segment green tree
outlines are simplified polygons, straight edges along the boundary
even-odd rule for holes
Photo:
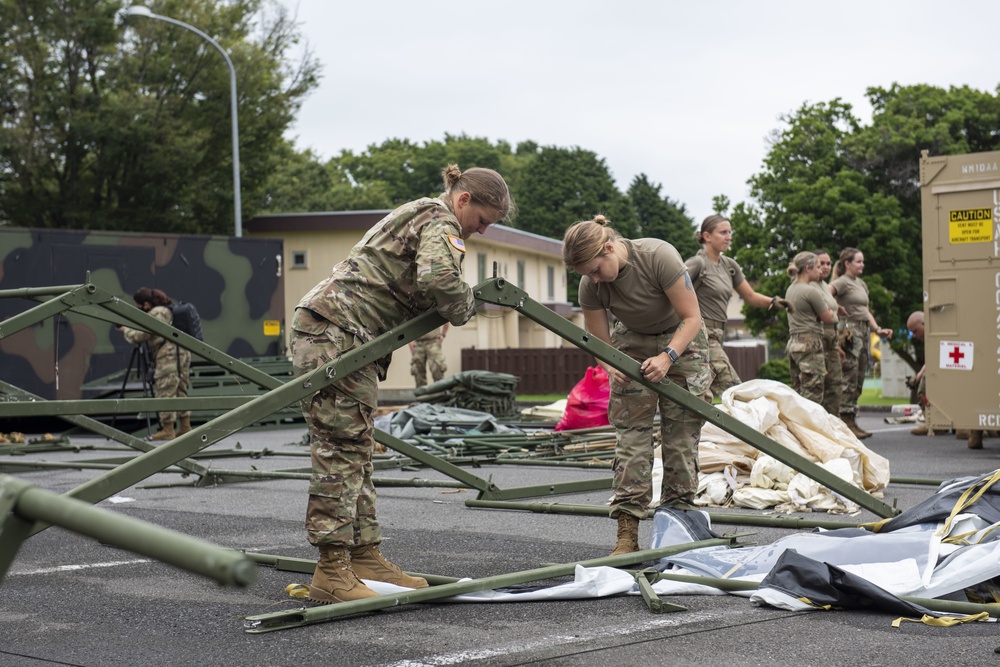
[[[790,281],[784,271],[796,252],[826,248],[835,259],[844,247],[858,247],[866,257],[865,280],[869,287],[873,313],[885,325],[900,325],[907,304],[918,303],[921,286],[919,250],[914,249],[913,239],[920,236],[920,224],[905,216],[897,198],[879,190],[875,179],[850,166],[846,147],[859,126],[848,104],[838,100],[805,106],[785,119],[786,127],[774,133],[763,171],[750,179],[752,203],[738,203],[730,217],[735,231],[731,253],[762,294],[784,294]],[[772,343],[787,340],[787,320],[763,309],[745,309],[747,326],[753,331],[764,331]]]
[[[408,139],[389,139],[377,145],[370,145],[364,152],[356,154],[351,151],[344,151],[330,161],[334,168],[341,171],[356,187],[384,195],[384,207],[389,208],[420,197],[435,196],[443,190],[442,173],[448,164],[458,164],[460,168],[481,167],[502,171],[503,156],[510,154],[510,145],[501,142],[494,146],[488,139],[446,134],[444,141],[430,141],[420,145]]]
[[[570,148],[548,146],[539,148],[535,154],[522,153],[519,146],[518,156],[526,161],[517,179],[517,199],[521,213],[519,227],[528,231],[560,240],[567,229],[574,222],[593,218],[596,214],[603,214],[623,236],[634,238],[637,231],[635,214],[628,200],[617,188],[604,160],[593,152],[576,147]]]
[[[896,197],[900,201],[906,215],[920,219],[919,157],[922,150],[928,150],[931,155],[951,155],[1000,150],[1000,99],[994,95],[964,86],[945,89],[927,85],[902,86],[894,84],[888,88],[874,87],[868,89],[867,96],[873,108],[872,124],[856,131],[847,144],[847,160],[856,169],[870,176],[877,190]]]
[[[5,46],[0,55],[0,224],[61,228],[145,230],[176,232],[231,233],[234,225],[229,70],[220,54],[202,38],[187,30],[155,19],[135,18],[126,26],[121,20],[122,0],[67,0],[57,3],[23,0],[0,2],[0,36]],[[303,97],[317,82],[318,66],[308,53],[292,68],[283,59],[300,38],[283,6],[272,0],[164,0],[148,4],[153,12],[188,23],[213,36],[233,60],[237,77],[244,218],[252,216],[281,148],[283,135]]]
[[[637,236],[662,239],[672,244],[685,259],[695,254],[699,246],[694,236],[694,220],[686,213],[686,207],[661,194],[662,185],[651,183],[646,174],[639,174],[634,179],[627,193],[637,221]]]

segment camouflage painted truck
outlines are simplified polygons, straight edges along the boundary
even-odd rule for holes
[[[0,290],[80,284],[89,281],[131,302],[131,295],[140,285],[161,289],[173,299],[194,303],[200,315],[205,342],[236,358],[282,362],[285,353],[283,341],[284,284],[281,240],[271,239],[16,228],[0,228]],[[133,349],[111,323],[72,313],[49,319],[21,332],[0,338],[0,380],[46,399],[73,399],[97,397],[86,389],[105,378],[122,377],[131,360]],[[26,299],[0,298],[0,322],[38,304]]]

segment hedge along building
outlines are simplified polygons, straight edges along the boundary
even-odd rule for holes
[[[282,246],[280,240],[165,234],[116,233],[97,231],[49,230],[0,227],[0,290],[83,284],[89,270],[91,282],[132,304],[131,294],[141,285],[160,289],[173,299],[193,303],[200,313],[205,342],[237,358],[273,356],[285,353],[280,332],[285,309]],[[0,338],[0,379],[47,399],[74,399],[83,397],[82,385],[128,368],[132,348],[111,323],[73,313],[48,319],[13,335]],[[16,298],[0,299],[0,322],[37,305],[34,301]]]
[[[285,285],[285,322],[291,321],[292,312],[301,297],[329,274],[333,266],[342,261],[370,228],[391,211],[385,210],[278,214],[257,216],[245,223],[245,232],[252,238],[280,238],[284,241]],[[567,276],[562,259],[562,242],[502,225],[491,225],[484,235],[475,234],[466,242],[467,252],[462,271],[466,282],[475,285],[493,276],[493,264],[498,264],[498,274],[515,284],[535,300],[582,326],[582,318],[567,300]],[[574,347],[570,343],[513,310],[487,304],[480,307],[479,314],[465,326],[449,328],[444,349],[449,374],[462,370],[462,349],[475,348],[482,350]],[[394,352],[387,379],[382,385],[384,395],[391,399],[393,392],[413,389],[409,348],[405,346]]]

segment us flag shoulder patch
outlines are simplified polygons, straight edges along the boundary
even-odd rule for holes
[[[448,238],[449,241],[452,246],[461,252],[466,253],[466,248],[464,242],[462,238],[455,236],[449,235]]]

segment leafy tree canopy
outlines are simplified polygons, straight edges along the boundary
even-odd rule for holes
[[[871,308],[880,323],[901,331],[909,313],[922,307],[922,237],[918,172],[921,149],[936,155],[999,150],[1000,102],[996,96],[964,87],[945,89],[926,85],[894,86],[867,90],[874,111],[871,125],[862,126],[849,105],[836,98],[828,103],[806,104],[784,119],[784,126],[774,132],[761,171],[749,179],[752,201],[736,204],[730,217],[735,231],[731,253],[763,294],[783,294],[789,283],[784,271],[793,256],[801,250],[827,249],[835,261],[843,248],[854,247],[865,253],[864,278],[870,289]],[[751,331],[763,331],[773,343],[787,340],[787,321],[759,309],[747,309],[746,322]],[[919,360],[911,358],[901,336],[893,342],[893,348],[916,367]]]
[[[124,23],[122,0],[0,1],[0,162],[0,224],[54,228],[145,230],[230,234],[234,228],[230,72],[220,53],[198,34],[157,19],[135,17]],[[285,59],[300,37],[285,9],[274,0],[154,0],[147,4],[154,13],[184,22],[212,36],[231,57],[236,74],[244,218],[254,215],[265,180],[281,155],[282,137],[306,93],[317,84],[318,66],[308,53],[291,68]]]

